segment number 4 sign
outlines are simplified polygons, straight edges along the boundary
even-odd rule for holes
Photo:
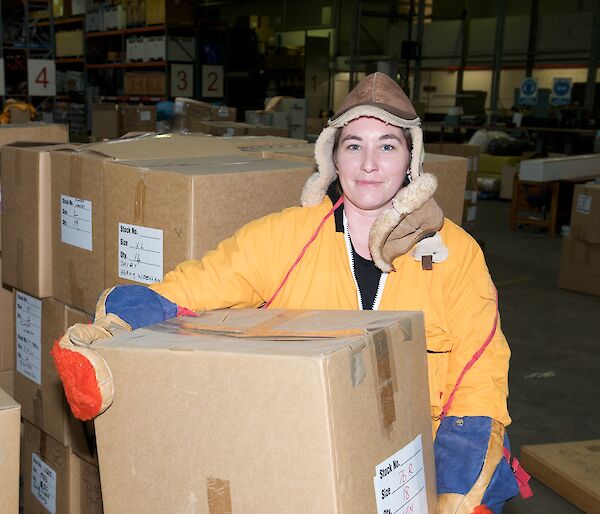
[[[194,93],[194,66],[191,64],[177,64],[173,63],[171,66],[171,96],[176,97],[193,97]]]
[[[224,97],[224,67],[221,65],[202,65],[202,97],[209,98],[220,98]]]
[[[28,90],[30,96],[56,96],[55,61],[51,60],[41,60],[31,59],[27,61],[28,77]]]

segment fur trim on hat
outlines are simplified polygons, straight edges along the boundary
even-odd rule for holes
[[[386,261],[382,253],[383,246],[388,237],[400,222],[404,216],[413,212],[420,208],[428,199],[432,197],[437,187],[437,179],[433,174],[426,173],[412,180],[412,182],[400,190],[396,196],[392,201],[393,208],[385,210],[374,222],[371,228],[369,236],[369,249],[375,265],[384,272],[394,271],[392,265]]]

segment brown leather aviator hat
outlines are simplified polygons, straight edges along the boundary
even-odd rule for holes
[[[392,200],[392,208],[386,210],[375,221],[370,231],[369,246],[374,263],[384,272],[393,271],[392,262],[394,258],[407,252],[422,239],[438,231],[443,224],[443,213],[432,197],[437,187],[437,177],[422,171],[423,150],[423,135],[419,119],[411,102],[399,85],[387,75],[377,72],[367,76],[348,94],[340,110],[330,120],[317,139],[315,149],[315,157],[318,170],[307,180],[300,199],[303,206],[317,205],[322,201],[330,184],[336,179],[337,173],[333,158],[333,151],[337,131],[351,121],[363,116],[376,118],[388,124],[409,130],[412,141],[411,158],[407,173],[410,183],[401,189]]]

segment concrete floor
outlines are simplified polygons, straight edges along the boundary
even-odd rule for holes
[[[600,437],[600,297],[571,292],[557,288],[561,238],[549,236],[535,228],[525,227],[513,232],[508,229],[510,203],[496,200],[479,201],[477,227],[472,233],[478,240],[484,242],[486,258],[492,277],[498,287],[502,328],[511,347],[509,410],[513,420],[509,430],[513,451],[518,457],[522,445],[596,439]],[[582,512],[539,482],[532,480],[534,497],[526,501],[514,500],[504,510],[504,514],[568,514]],[[554,375],[544,378],[533,378],[529,375],[540,372]]]

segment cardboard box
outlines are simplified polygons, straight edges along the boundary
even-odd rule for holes
[[[49,124],[38,122],[31,122],[33,123],[0,125],[0,147],[9,144],[21,141],[31,141],[49,143],[64,143],[68,142],[68,126],[60,124]]]
[[[3,283],[39,298],[52,296],[52,260],[50,190],[51,182],[50,151],[56,148],[72,148],[72,145],[47,145],[32,143],[16,143],[4,147],[1,154],[2,170],[3,196],[2,236],[3,240],[2,278]]]
[[[31,112],[27,109],[21,109],[17,107],[12,107],[8,106],[9,118],[10,124],[20,124],[29,123],[31,120]]]
[[[16,372],[14,382],[14,397],[22,405],[22,417],[62,444],[70,447],[80,456],[91,462],[95,462],[95,445],[93,439],[93,428],[73,417],[67,404],[62,385],[50,354],[54,342],[62,336],[68,327],[76,323],[89,324],[92,317],[78,310],[69,308],[51,298],[41,300],[30,297],[24,297],[22,293],[16,291],[17,316],[16,320],[17,348]],[[40,328],[36,331],[27,329],[33,320]]]
[[[6,371],[0,371],[0,389],[2,389],[11,396],[14,396],[14,370],[8,370]],[[14,347],[14,342],[13,345]]]
[[[21,470],[23,478],[23,494],[24,512],[31,514],[47,514],[53,512],[64,514],[102,514],[103,510],[98,468],[77,457],[69,448],[61,444],[25,420],[23,426],[21,461]]]
[[[572,207],[571,216],[570,231],[571,237],[590,243],[596,244],[600,243],[600,184],[580,184],[575,186]]]
[[[106,512],[184,512],[192,506],[199,513],[215,512],[210,503],[224,501],[222,512],[375,513],[376,503],[390,486],[420,496],[412,498],[414,512],[436,512],[435,476],[429,406],[426,353],[422,313],[369,311],[313,311],[235,309],[209,312],[199,318],[179,318],[103,342],[94,347],[109,365],[117,389],[113,406],[95,420],[100,462],[110,462],[110,467],[100,468]],[[386,476],[387,469],[421,455],[424,465],[412,460],[415,480],[406,488],[399,488],[400,472]],[[392,496],[387,499],[399,508],[406,500]],[[389,477],[390,485],[382,486],[382,475]],[[203,434],[191,439],[181,434]],[[412,454],[402,458],[412,445]]]
[[[196,20],[195,3],[193,0],[146,0],[146,21],[147,25],[161,24],[174,25],[194,25]]]
[[[560,268],[558,283],[559,287],[584,293],[596,295],[600,295],[600,244],[594,244],[579,240],[572,237],[564,237],[562,242]]]
[[[289,130],[286,128],[280,128],[267,126],[257,125],[248,125],[246,132],[247,135],[258,136],[267,136],[286,137],[291,134],[289,134]]]
[[[231,121],[227,122],[213,121],[209,121],[201,123],[201,131],[205,133],[217,136],[236,136],[245,135],[250,127],[251,126],[245,123]]]
[[[118,105],[115,103],[96,103],[92,105],[92,136],[93,140],[98,141],[105,139],[114,139],[120,136],[122,132],[121,122],[118,110]]]
[[[0,266],[0,372],[14,370],[15,364],[15,347],[14,324],[15,319],[13,291],[2,287],[2,267]],[[0,264],[2,260],[0,256]]]
[[[211,114],[210,115],[212,121],[219,121],[228,122],[236,120],[237,110],[235,107],[221,106],[211,105],[210,110]]]
[[[159,280],[183,260],[199,258],[248,222],[268,214],[299,204],[301,189],[314,167],[301,162],[262,159],[257,155],[235,155],[201,159],[165,159],[161,161],[130,161],[105,163],[105,202],[104,206],[105,248],[105,286],[110,287],[117,283],[141,282],[150,283]],[[154,246],[143,251],[138,250],[145,236],[154,238]]]
[[[53,152],[51,156],[52,168],[57,171],[52,175],[52,198],[51,202],[53,234],[53,287],[55,297],[61,302],[89,313],[94,313],[98,296],[104,288],[105,257],[104,252],[104,193],[103,166],[105,160],[147,160],[166,158],[170,155],[193,158],[215,155],[242,154],[239,150],[223,141],[211,138],[193,139],[188,136],[166,135],[138,137],[88,145],[75,151],[65,151]],[[92,219],[82,231],[74,231],[62,209],[85,214]],[[119,206],[117,210],[121,212],[124,206]]]
[[[512,199],[513,195],[514,180],[518,177],[518,168],[514,166],[504,166],[501,173],[500,190],[499,197],[502,199]]]
[[[67,30],[55,32],[56,57],[84,56],[84,51],[83,30]]]
[[[123,133],[134,132],[156,132],[156,122],[157,110],[155,105],[151,105],[147,106],[143,105],[133,105],[121,104],[119,107],[119,111],[121,118],[121,124]]]
[[[0,511],[4,514],[17,514],[19,511],[19,465],[20,443],[20,431],[21,427],[20,416],[20,406],[4,390],[0,388],[0,492]]]
[[[423,170],[436,176],[438,180],[438,186],[434,196],[436,201],[444,213],[445,217],[453,221],[459,225],[462,223],[465,194],[465,189],[467,177],[467,159],[459,157],[440,155],[426,153],[423,165]]]
[[[600,512],[600,482],[598,478],[600,471],[600,460],[598,456],[598,449],[600,445],[600,439],[583,441],[572,441],[559,443],[530,445],[522,446],[521,453],[521,460],[522,464],[532,476],[572,503],[583,512],[590,513]]]
[[[124,75],[124,91],[126,95],[145,95],[145,84],[144,82],[146,73],[140,72],[125,72]]]
[[[167,75],[163,72],[147,72],[143,74],[143,94],[152,96],[153,95],[164,96],[166,93]]]

